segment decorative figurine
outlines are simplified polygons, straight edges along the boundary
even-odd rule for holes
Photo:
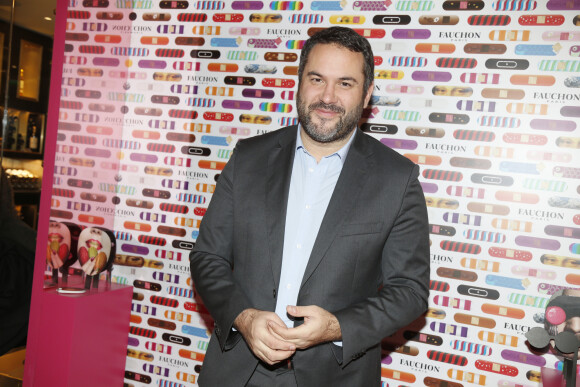
[[[554,370],[546,369],[542,369],[543,380],[545,386],[551,385],[556,386],[576,387],[576,379],[578,355],[580,344],[580,289],[565,289],[554,294],[547,305],[544,320],[544,328],[539,327],[535,327],[529,330],[525,335],[532,347],[544,348],[550,345],[551,349],[563,360],[563,369],[561,374],[554,375]],[[550,383],[546,383],[548,378],[557,380],[555,384]]]
[[[98,227],[88,227],[81,232],[79,236],[78,247],[78,259],[82,269],[86,275],[85,288],[90,289],[92,284],[93,288],[98,288],[99,273],[107,270],[107,283],[111,284],[111,274],[112,266],[115,255],[115,251],[116,239],[112,231]]]

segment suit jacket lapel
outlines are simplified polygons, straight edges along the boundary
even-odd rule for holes
[[[275,148],[270,151],[267,168],[266,185],[266,214],[269,233],[268,244],[273,278],[277,289],[281,270],[283,251],[285,223],[290,181],[295,152],[296,136],[297,126],[292,126],[288,130],[284,130],[279,138],[279,142]]]
[[[301,287],[305,284],[313,273],[325,254],[325,253],[336,236],[345,219],[348,219],[349,213],[352,208],[352,204],[357,202],[358,193],[368,177],[367,171],[370,166],[369,152],[365,145],[368,140],[362,132],[358,131],[349,151],[325,214],[316,239],[312,252],[305,270],[302,282]]]

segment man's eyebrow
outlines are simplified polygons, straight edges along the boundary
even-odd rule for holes
[[[310,71],[305,75],[310,76],[314,76],[321,77],[322,79],[322,75],[319,73],[315,71]]]
[[[344,77],[340,77],[339,80],[344,81],[351,81],[357,84],[359,83],[357,79],[353,77],[346,76]],[[322,78],[324,78],[325,77],[321,74],[315,71],[310,71],[305,75],[310,76],[316,76]]]

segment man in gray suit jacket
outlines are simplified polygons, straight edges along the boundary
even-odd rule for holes
[[[201,386],[378,386],[380,382],[381,340],[419,317],[427,308],[429,273],[429,248],[428,221],[424,196],[418,180],[419,167],[358,129],[357,125],[374,89],[374,58],[368,41],[349,28],[331,27],[315,34],[303,46],[298,73],[299,83],[296,103],[300,124],[239,141],[219,179],[209,207],[203,219],[196,245],[190,256],[192,275],[196,289],[215,321],[215,326],[198,381]]]

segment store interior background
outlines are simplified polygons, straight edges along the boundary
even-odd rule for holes
[[[43,171],[43,151],[49,88],[56,1],[52,0],[0,0],[0,29],[2,45],[0,84],[0,101],[2,120],[1,150],[0,159],[11,183],[14,195],[14,202],[19,217],[36,231],[41,182]],[[38,97],[22,95],[18,89],[19,81],[21,86],[28,82],[33,82],[34,94],[38,85]],[[30,45],[37,51],[27,58],[25,52],[20,51],[21,45]],[[25,66],[32,66],[40,73],[32,75],[26,74],[19,79],[19,70],[23,75],[25,70],[30,70]],[[8,90],[6,90],[7,68],[10,68]]]
[[[0,135],[0,161],[5,173],[0,182],[1,204],[2,259],[0,263],[2,285],[0,289],[0,333],[2,337],[0,348],[0,386],[21,386],[26,344],[26,322],[30,300],[30,291],[21,291],[16,297],[12,294],[15,287],[31,287],[32,271],[34,256],[34,239],[36,235],[41,186],[43,174],[44,139],[48,101],[53,38],[55,25],[56,0],[0,0],[0,62],[1,66],[0,81],[0,114],[2,125]],[[16,267],[11,260],[17,254],[10,254],[15,251],[8,240],[17,239],[20,244],[32,243],[29,249],[18,249],[18,254],[30,257]],[[35,95],[31,98],[18,90],[19,83],[23,88],[32,83]],[[35,53],[28,57],[25,50],[32,47]],[[31,69],[35,70],[32,76],[26,77]],[[13,330],[16,325],[22,325],[20,329]],[[11,216],[19,218],[20,222]]]

